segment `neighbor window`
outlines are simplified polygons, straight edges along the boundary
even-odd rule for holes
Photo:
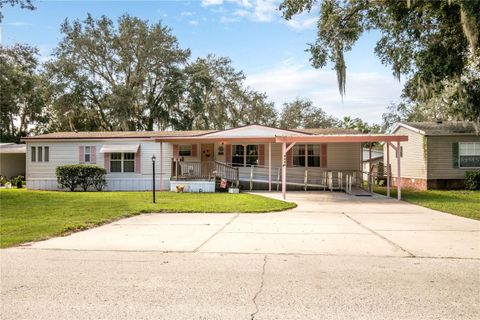
[[[191,145],[179,145],[179,156],[191,156]]]
[[[91,161],[91,150],[90,146],[85,146],[84,151],[84,160],[87,164],[88,163]]]
[[[232,145],[232,165],[237,166],[258,165],[259,153],[259,149],[258,145]]]
[[[135,154],[133,153],[111,153],[110,156],[110,172],[134,172],[135,164]]]
[[[43,160],[43,149],[42,147],[38,147],[37,150],[37,158],[38,162],[42,162]]]
[[[31,162],[49,162],[49,147],[45,146],[44,147],[40,146],[34,147],[33,145],[31,148]]]
[[[321,145],[308,145],[298,144],[293,147],[293,166],[302,167],[320,167],[321,160],[320,159],[321,149]]]
[[[464,143],[459,143],[459,167],[468,168],[480,168],[480,142],[466,142]]]

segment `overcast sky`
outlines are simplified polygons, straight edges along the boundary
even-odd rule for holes
[[[266,92],[271,100],[279,107],[285,102],[298,97],[308,97],[328,113],[338,117],[348,116],[361,118],[369,122],[380,123],[382,114],[389,103],[399,101],[402,85],[393,77],[390,69],[382,65],[372,52],[379,35],[374,32],[364,35],[352,51],[346,55],[347,65],[347,94],[342,103],[337,87],[335,72],[328,67],[321,70],[314,69],[308,62],[309,54],[305,51],[308,42],[314,42],[318,9],[309,14],[303,14],[288,22],[283,19],[278,11],[279,0],[209,0],[187,1],[46,1],[36,1],[37,11],[31,11],[8,7],[4,8],[3,35],[3,45],[10,45],[18,42],[38,46],[43,59],[47,59],[61,37],[59,27],[64,19],[84,19],[89,11],[95,18],[104,15],[114,19],[125,13],[154,22],[160,21],[170,27],[183,48],[191,48],[193,58],[211,53],[230,57],[236,69],[243,70],[247,77],[246,84],[257,90]]]

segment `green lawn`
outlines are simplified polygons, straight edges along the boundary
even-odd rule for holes
[[[0,189],[0,247],[7,247],[30,241],[44,239],[91,227],[121,218],[141,213],[158,212],[180,212],[184,213],[199,212],[205,213],[220,212],[265,212],[286,210],[295,207],[295,203],[290,203],[250,194],[206,193],[202,194],[194,193],[177,193],[165,192],[157,193],[157,204],[152,204],[152,196],[150,192],[65,192],[43,191],[30,191],[23,189]]]
[[[452,190],[432,190],[422,191],[402,189],[402,200],[429,208],[473,219],[480,220],[480,191]],[[375,192],[386,195],[386,187],[376,187]],[[392,190],[392,197],[396,197],[396,190]]]

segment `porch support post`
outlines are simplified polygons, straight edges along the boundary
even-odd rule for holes
[[[268,146],[268,168],[269,186],[269,192],[271,192],[272,180],[272,178],[271,173],[272,175],[271,168],[271,143],[269,143]]]
[[[391,186],[390,177],[390,160],[389,153],[390,145],[387,143],[385,143],[385,144],[387,148],[386,151],[387,165],[386,169],[387,167],[387,197],[390,197]]]
[[[160,176],[160,183],[159,190],[162,190],[163,186],[163,142],[160,142],[160,157],[159,162],[160,166],[159,170]]]
[[[369,146],[369,176],[368,174],[369,180],[368,184],[369,188],[369,192],[373,192],[373,187],[372,164],[372,144],[370,141]]]
[[[397,141],[397,151],[396,149],[397,155],[397,200],[401,200],[401,170],[400,165],[401,161],[401,152],[400,141]]]
[[[286,166],[287,162],[286,155],[286,144],[284,141],[282,144],[282,195],[283,199],[286,199]]]

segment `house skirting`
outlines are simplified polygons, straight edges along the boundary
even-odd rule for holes
[[[110,178],[106,177],[107,185],[104,190],[109,191],[145,191],[152,190],[152,178]],[[26,184],[27,189],[34,190],[59,190],[58,187],[57,180],[54,178],[30,178],[32,179],[27,179]],[[156,190],[169,190],[169,181],[164,179],[162,187],[160,184],[160,180],[158,177],[156,180]]]
[[[465,187],[464,179],[429,179],[409,178],[403,177],[405,178],[401,178],[401,187],[404,188],[420,190],[445,190],[464,189]],[[396,178],[393,178],[392,185],[396,187]]]

